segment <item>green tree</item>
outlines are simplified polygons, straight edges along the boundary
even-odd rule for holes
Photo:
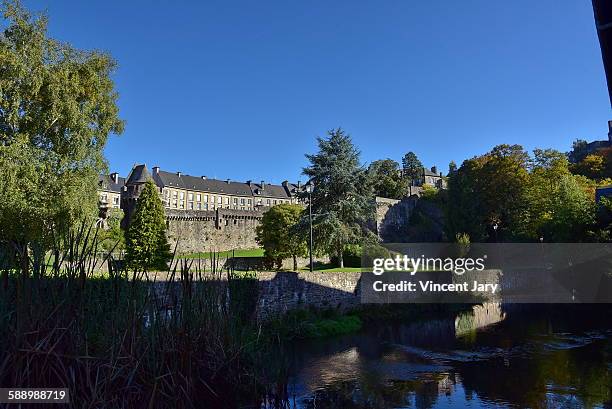
[[[303,211],[303,209],[300,205],[292,204],[281,204],[269,208],[264,214],[261,222],[256,229],[256,241],[263,247],[265,256],[275,261],[280,265],[283,259],[292,258],[294,270],[297,270],[297,257],[304,256],[307,254],[307,245],[303,235],[297,234],[296,229]]]
[[[136,207],[126,234],[126,261],[128,266],[138,271],[146,271],[150,269],[165,269],[167,263],[171,258],[170,250],[166,235],[166,226],[164,209],[156,185],[149,179],[145,184],[137,200]]]
[[[112,208],[108,210],[108,214],[105,221],[106,225],[99,233],[99,240],[101,245],[104,250],[117,252],[125,249],[125,234],[121,227],[121,222],[124,216],[123,210],[116,208]]]
[[[582,176],[577,176],[568,174],[561,177],[558,181],[558,188],[556,193],[553,197],[551,205],[551,212],[552,216],[549,223],[550,239],[555,242],[577,242],[586,240],[588,230],[592,227],[595,222],[595,217],[596,209],[593,195],[587,189],[592,182]]]
[[[367,180],[366,170],[360,164],[359,153],[353,144],[351,138],[339,128],[328,132],[328,138],[317,138],[319,149],[318,153],[306,156],[311,165],[303,169],[303,173],[309,177],[315,188],[312,194],[312,203],[314,215],[313,225],[315,236],[314,244],[318,252],[337,257],[340,267],[344,267],[342,252],[347,244],[359,244],[363,240],[369,241],[373,239],[373,233],[368,228],[368,224],[374,215],[374,207],[373,194],[371,187]],[[301,225],[304,227],[308,226],[308,221],[303,217]]]
[[[123,132],[123,123],[118,117],[117,96],[111,76],[116,64],[110,56],[98,52],[82,51],[48,37],[46,16],[33,17],[16,2],[6,0],[0,7],[3,18],[0,36],[0,181],[0,235],[18,255],[23,273],[28,274],[30,254],[34,251],[42,252],[49,245],[52,230],[57,232],[71,226],[76,219],[91,218],[93,223],[97,210],[96,190],[98,174],[106,168],[103,151],[109,134]]]
[[[423,170],[423,165],[414,152],[407,152],[402,159],[402,169],[405,177],[406,177],[411,181],[411,185],[415,185],[421,178]]]
[[[449,164],[449,168],[448,173],[449,175],[457,171],[457,165],[455,161],[451,160]]]
[[[515,239],[523,237],[528,207],[526,197],[528,176],[528,155],[519,145],[499,145],[487,154],[464,161],[462,165],[450,178],[449,185],[448,214],[449,226],[448,237],[453,237],[458,233],[467,233],[476,242],[491,239],[494,231],[493,226],[498,225],[496,235],[498,239]]]
[[[389,159],[373,161],[368,168],[368,175],[372,184],[375,196],[396,199],[401,199],[408,195],[408,185],[406,180],[400,172],[399,165],[396,161]]]

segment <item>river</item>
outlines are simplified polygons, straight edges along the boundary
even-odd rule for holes
[[[371,325],[359,334],[295,343],[278,357],[288,363],[287,383],[283,386],[284,408],[528,408],[612,408],[612,309],[608,306],[586,305],[512,305],[486,304],[466,311],[417,322]]]

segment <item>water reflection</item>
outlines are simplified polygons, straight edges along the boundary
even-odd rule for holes
[[[611,407],[612,391],[612,352],[611,309],[607,306],[503,306],[493,304],[480,306],[457,315],[426,321],[372,328],[363,334],[341,337],[296,345],[289,353],[291,375],[287,386],[283,388],[289,398],[285,407],[296,408],[511,408]]]

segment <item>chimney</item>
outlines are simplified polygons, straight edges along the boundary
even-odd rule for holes
[[[263,179],[261,182],[261,189],[264,190],[265,188],[265,182]]]
[[[232,181],[228,178],[229,179],[226,179],[227,184],[230,184],[231,182]]]
[[[246,182],[249,187],[251,186],[252,182],[253,181],[249,180]]]
[[[298,189],[301,188],[301,183],[298,179],[297,183],[297,187]]]
[[[207,176],[204,175],[202,176],[201,177],[202,180],[207,180]]]
[[[286,180],[282,182],[282,186],[286,188],[288,187],[288,181]]]
[[[160,170],[159,166],[155,166],[151,169],[153,169],[153,173],[155,174],[159,174],[159,170]]]
[[[111,173],[110,176],[114,183],[117,184],[118,184],[118,173],[114,172],[115,173]]]
[[[431,168],[431,172],[435,174],[439,173],[437,172],[437,168],[438,167],[434,166],[432,167]]]
[[[178,178],[179,176],[180,178],[182,174],[179,170],[177,173]]]

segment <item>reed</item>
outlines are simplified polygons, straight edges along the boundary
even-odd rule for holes
[[[157,279],[160,273],[124,270],[111,254],[100,254],[96,228],[83,223],[79,228],[58,236],[43,262],[28,257],[29,269],[13,269],[14,263],[1,262],[3,281],[0,292],[0,387],[68,387],[71,394],[71,408],[229,408],[256,405],[265,393],[261,373],[256,368],[271,350],[269,340],[264,341],[254,318],[253,292],[256,281],[250,276],[222,268],[228,264],[214,251],[205,258],[173,259],[162,280]],[[97,272],[103,264],[108,264],[108,275],[100,276]]]

